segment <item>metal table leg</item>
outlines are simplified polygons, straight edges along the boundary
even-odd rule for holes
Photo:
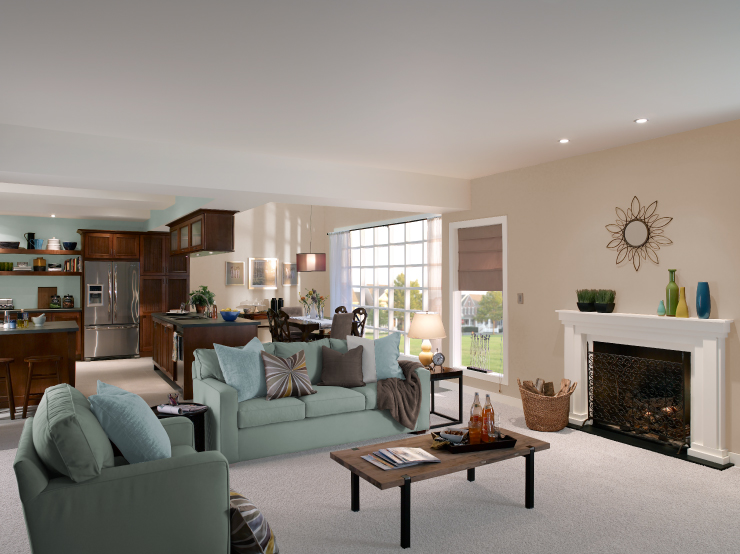
[[[470,483],[471,482],[475,481],[475,468],[471,468],[467,470],[467,479]]]
[[[463,378],[461,375],[458,379],[458,383],[459,397],[458,403],[459,413],[458,419],[461,424],[463,420]]]
[[[351,472],[351,510],[354,512],[360,512],[360,492],[359,475]]]
[[[400,487],[401,491],[401,535],[400,544],[402,548],[410,548],[410,501],[411,483],[409,475],[404,475],[404,484]]]
[[[530,453],[525,456],[526,473],[525,482],[525,507],[531,510],[534,506],[534,455],[535,451],[534,447],[530,447]]]

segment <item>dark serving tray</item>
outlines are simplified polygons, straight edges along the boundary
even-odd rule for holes
[[[469,444],[465,444],[455,445],[451,443],[445,447],[449,452],[454,454],[463,453],[510,448],[513,448],[516,444],[517,440],[511,436],[505,435],[501,438],[491,443],[482,443],[473,445]]]

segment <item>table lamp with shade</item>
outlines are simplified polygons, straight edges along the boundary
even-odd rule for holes
[[[432,312],[416,312],[413,317],[408,333],[409,338],[422,339],[421,347],[422,351],[419,355],[419,362],[426,367],[431,365],[433,355],[431,351],[431,344],[430,340],[446,338],[445,329],[440,314]]]

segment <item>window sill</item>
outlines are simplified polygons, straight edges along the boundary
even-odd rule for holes
[[[508,378],[506,375],[502,375],[498,373],[483,373],[476,371],[470,370],[464,367],[455,366],[453,369],[458,370],[462,370],[464,376],[472,378],[497,384],[501,383],[504,386],[508,385]]]

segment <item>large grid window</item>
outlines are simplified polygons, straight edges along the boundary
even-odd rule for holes
[[[418,354],[421,350],[421,339],[409,339],[407,333],[413,313],[428,309],[427,222],[418,221],[350,231],[351,264],[353,295],[353,308],[363,307],[369,312],[365,330],[366,337],[372,334],[374,339],[380,338],[392,331],[403,333],[399,349],[406,354]]]

